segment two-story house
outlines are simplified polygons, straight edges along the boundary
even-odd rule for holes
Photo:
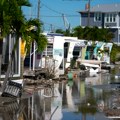
[[[90,27],[96,26],[100,28],[108,28],[113,32],[115,36],[112,41],[115,43],[120,44],[120,4],[98,4],[100,5],[95,5],[97,6],[91,7],[88,11],[88,9],[83,10],[85,11],[79,11],[81,19],[81,24],[79,24],[83,27],[84,27],[88,26],[88,22]]]

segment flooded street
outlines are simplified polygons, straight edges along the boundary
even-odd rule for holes
[[[120,102],[119,100],[119,105],[114,106],[113,102],[113,98],[118,99],[119,97],[119,91],[114,88],[116,88],[116,84],[109,84],[112,82],[119,82],[119,79],[115,79],[115,75],[118,71],[112,71],[112,74],[108,73],[101,74],[97,74],[96,76],[82,78],[81,76],[73,79],[75,80],[63,81],[59,83],[54,83],[54,88],[49,88],[45,90],[42,89],[42,88],[34,92],[27,92],[23,94],[21,99],[12,99],[0,98],[0,120],[110,120],[110,118],[107,118],[107,113],[105,113],[105,110],[109,108],[117,107],[119,107],[114,109],[119,109],[117,114],[118,114],[119,118],[117,119],[120,119],[120,111],[119,113],[120,108]]]

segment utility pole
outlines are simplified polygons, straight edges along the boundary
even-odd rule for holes
[[[33,43],[33,70],[35,70],[35,51],[36,53],[35,47],[36,49],[35,40]],[[38,5],[37,18],[40,19],[40,0],[38,0]]]
[[[37,16],[38,20],[40,16],[40,0],[38,0],[38,7]]]
[[[91,6],[90,1],[92,0],[88,0],[88,18],[87,25],[89,28],[90,24],[90,4]]]
[[[51,25],[50,23],[50,32],[54,33],[52,32],[54,32],[53,27],[52,23]]]
[[[62,0],[65,1],[88,1],[87,6],[88,4],[87,8],[88,6],[88,12],[87,25],[89,28],[90,24],[90,12],[91,0]]]

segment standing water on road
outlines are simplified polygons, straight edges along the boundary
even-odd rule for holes
[[[119,82],[119,79],[115,79],[115,73],[117,72],[115,72],[111,74],[110,73],[98,74],[94,76],[82,78],[83,77],[78,77],[73,80],[63,81],[65,82],[54,83],[54,87],[45,90],[41,88],[40,87],[38,91],[24,93],[22,98],[20,99],[9,99],[8,101],[4,101],[3,98],[0,98],[0,120],[111,120],[109,119],[114,120],[115,115],[119,120],[120,118],[120,104],[119,87],[115,84],[110,84],[115,82]],[[114,113],[114,109],[115,110],[119,111]],[[111,107],[113,109],[110,111]]]

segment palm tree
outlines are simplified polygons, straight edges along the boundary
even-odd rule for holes
[[[66,32],[61,29],[57,29],[55,32],[57,33],[64,34]]]
[[[78,26],[74,28],[73,31],[73,36],[77,36],[79,39],[83,39],[95,41],[100,41],[109,42],[114,38],[114,34],[108,29],[102,28],[103,29],[99,29],[99,28],[95,26],[96,27],[91,27],[93,28],[86,26],[88,27],[83,28],[80,26]]]
[[[77,36],[79,40],[80,39],[83,39],[83,28],[80,26],[78,26],[74,28],[73,31],[73,36]]]
[[[20,27],[18,27],[19,24],[19,26],[23,23],[24,19],[24,16],[23,18],[22,12],[17,3],[17,1],[13,0],[7,0],[9,1],[1,0],[0,3],[0,9],[1,7],[0,12],[0,37],[2,41],[2,38],[8,35],[8,34],[16,32],[17,37],[17,42],[18,40],[18,37],[20,33]],[[6,73],[6,77],[5,82],[6,80],[5,84],[7,82],[6,79],[8,79],[10,69],[10,65],[12,61],[13,60],[11,58],[10,62],[8,69]],[[14,51],[13,49],[11,57],[12,58],[13,58],[13,52],[14,54],[13,50]],[[17,43],[16,41],[16,45],[15,45],[16,47]]]
[[[101,30],[100,28],[100,33],[101,35],[100,40],[107,42],[111,42],[114,37],[114,34],[109,30],[111,29],[102,28]]]
[[[99,28],[95,26],[96,27],[91,28],[91,40],[95,42],[96,41],[99,39],[100,29]]]
[[[29,53],[30,47],[32,42],[35,41],[37,44],[37,50],[40,51],[44,50],[44,48],[45,48],[47,44],[47,40],[45,36],[42,34],[40,33],[42,33],[41,29],[42,23],[38,21],[40,20],[38,19],[31,19],[25,22],[27,23],[23,26],[24,28],[22,30],[22,39],[26,41],[26,49]]]
[[[5,36],[11,33],[15,33],[16,35],[16,41],[14,45],[14,47],[12,51],[11,58],[8,65],[8,69],[7,70],[5,79],[3,85],[3,91],[5,87],[8,79],[9,77],[10,70],[12,61],[14,57],[14,53],[16,48],[18,44],[19,38],[22,37],[26,42],[27,48],[30,48],[28,47],[30,43],[28,42],[32,42],[34,39],[38,45],[38,50],[43,50],[47,42],[45,41],[47,41],[43,35],[41,33],[40,35],[41,29],[40,25],[39,20],[31,20],[28,22],[26,21],[22,11],[21,8],[23,6],[30,6],[28,0],[10,0],[6,1],[2,0],[5,2],[0,2],[3,4],[0,4],[2,7],[0,16],[2,19],[2,21],[0,21],[1,35],[1,36]],[[34,25],[36,28],[36,30],[27,31],[26,27],[31,27],[31,25],[31,24]],[[32,23],[30,24],[28,23]]]
[[[87,26],[87,28],[86,26],[83,30],[83,39],[90,40],[91,40],[91,28]]]

